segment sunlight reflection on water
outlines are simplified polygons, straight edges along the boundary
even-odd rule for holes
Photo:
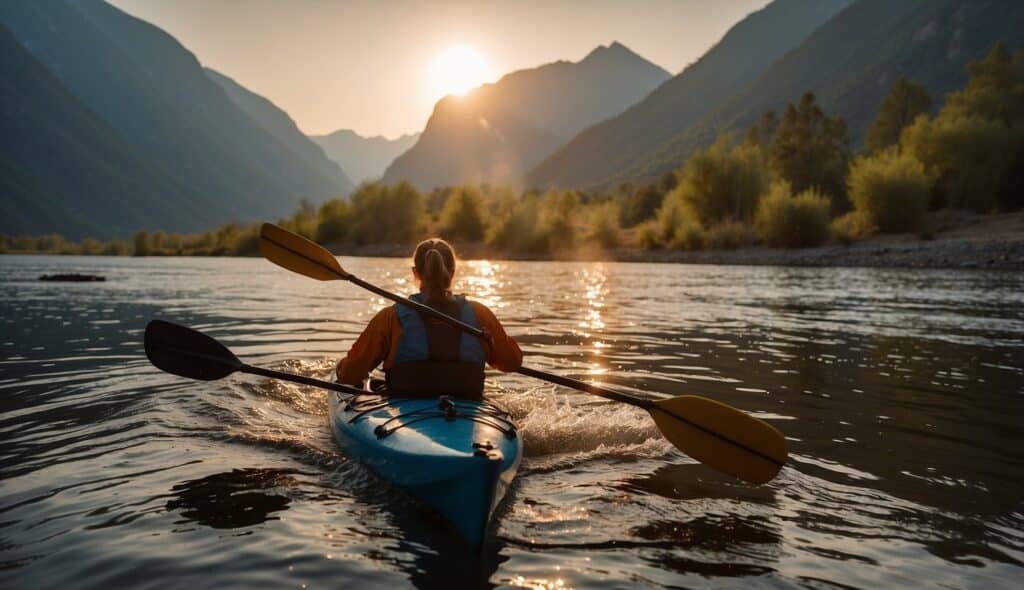
[[[458,544],[441,524],[336,451],[328,429],[322,391],[241,376],[210,383],[186,382],[154,370],[141,355],[142,328],[154,316],[191,325],[218,338],[249,363],[323,378],[373,314],[389,303],[344,283],[306,281],[260,260],[0,257],[0,429],[6,440],[0,460],[0,581],[7,587],[108,587],[164,578],[190,587],[355,585],[361,587],[618,587],[631,582],[648,586],[799,585],[895,586],[927,580],[951,586],[1010,586],[1024,563],[1021,498],[1024,398],[1024,275],[1014,273],[485,261],[463,261],[454,287],[493,308],[525,350],[530,365],[645,395],[701,394],[742,408],[784,430],[794,459],[775,482],[753,488],[712,472],[670,448],[644,412],[510,375],[492,375],[487,392],[518,417],[527,457],[488,547],[477,557]],[[346,258],[345,267],[367,280],[407,294],[412,285],[408,260]],[[58,285],[34,281],[39,274],[61,271],[105,274],[107,283]]]

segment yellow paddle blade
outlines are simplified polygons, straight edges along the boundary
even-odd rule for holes
[[[655,402],[649,411],[664,436],[683,452],[713,468],[755,484],[765,483],[775,477],[785,462],[788,454],[788,446],[782,433],[767,423],[725,404],[698,396],[681,396]]]
[[[334,255],[321,246],[303,237],[270,223],[265,223],[261,226],[259,247],[261,254],[268,260],[286,269],[321,281],[342,279],[346,279],[350,276],[342,267]]]

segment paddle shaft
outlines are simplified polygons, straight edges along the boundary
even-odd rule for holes
[[[611,400],[629,404],[649,410],[654,407],[653,401],[612,390],[596,385],[571,378],[553,374],[527,367],[520,367],[516,372],[522,374],[559,385],[593,394]]]
[[[237,368],[240,372],[293,382],[355,395],[366,393],[366,391],[352,386],[284,372],[242,364]]]

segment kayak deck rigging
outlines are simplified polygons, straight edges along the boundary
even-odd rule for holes
[[[512,440],[518,436],[517,427],[510,413],[493,402],[482,401],[461,400],[442,395],[434,404],[405,411],[394,415],[374,427],[374,433],[379,439],[389,436],[400,429],[425,420],[443,419],[448,421],[465,420],[491,427]],[[418,398],[394,398],[371,393],[352,396],[345,404],[344,411],[355,413],[347,422],[353,424],[378,410],[395,405],[395,402],[414,401]]]

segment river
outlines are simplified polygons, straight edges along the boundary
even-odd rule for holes
[[[749,486],[696,463],[663,441],[646,412],[513,375],[489,374],[488,395],[517,416],[525,443],[525,462],[480,555],[465,548],[442,523],[337,450],[328,427],[325,394],[317,389],[240,375],[216,382],[192,382],[160,372],[146,361],[141,342],[146,321],[156,317],[192,326],[222,341],[249,364],[324,377],[383,301],[345,282],[321,283],[293,275],[260,259],[122,258],[1,256],[0,272],[0,584],[5,588],[327,588],[467,588],[887,587],[925,585],[986,588],[1017,586],[1024,569],[1024,272],[828,269],[655,264],[469,261],[459,267],[456,289],[491,306],[523,348],[530,366],[609,385],[641,395],[698,393],[763,417],[786,434],[792,455],[778,478],[763,486]],[[346,257],[345,268],[388,289],[411,292],[408,260]],[[105,283],[65,284],[38,282],[37,276],[55,271],[105,274]]]

